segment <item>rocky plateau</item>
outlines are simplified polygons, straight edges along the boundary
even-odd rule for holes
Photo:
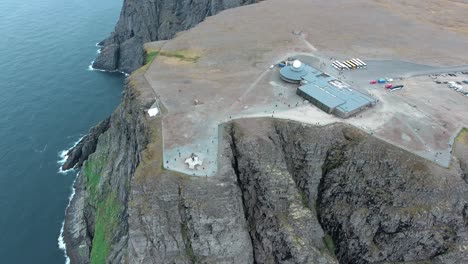
[[[194,177],[163,169],[162,116],[150,117],[146,112],[159,98],[140,70],[127,77],[121,103],[110,117],[96,126],[70,151],[63,169],[75,168],[80,170],[74,185],[75,194],[66,212],[64,234],[70,263],[322,263],[468,263],[468,131],[462,130],[454,144],[452,163],[447,169],[377,138],[351,125],[339,122],[321,126],[274,118],[255,118],[237,119],[220,125],[218,174],[211,177]],[[176,33],[193,27],[205,18],[226,9],[256,2],[252,0],[163,0],[147,1],[125,0],[119,21],[113,34],[101,43],[103,49],[93,66],[97,68],[132,72],[144,64],[143,42],[173,38]]]

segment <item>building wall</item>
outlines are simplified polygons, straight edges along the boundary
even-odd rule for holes
[[[306,93],[299,89],[297,89],[296,92],[298,95],[306,99],[323,111],[330,114],[331,113],[332,113],[335,108],[330,108],[319,101],[312,97]]]
[[[284,81],[295,84],[299,84],[300,83],[300,79],[299,81],[295,80],[292,80],[287,78],[280,74],[280,78]]]
[[[348,112],[344,112],[339,109],[338,108],[334,109],[333,114],[341,118],[345,118],[344,119],[352,116],[366,109],[372,105],[372,103],[370,103],[366,105],[359,108],[357,108],[352,111]]]

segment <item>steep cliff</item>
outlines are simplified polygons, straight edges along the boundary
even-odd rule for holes
[[[83,163],[80,173],[75,183],[75,195],[71,202],[66,214],[64,235],[68,253],[73,263],[103,263],[107,256],[115,262],[121,262],[125,256],[124,247],[127,243],[128,224],[127,217],[127,206],[131,179],[141,159],[141,153],[148,143],[150,131],[143,111],[154,102],[152,90],[145,87],[143,78],[131,78],[127,82],[125,91],[121,103],[109,119],[100,124],[71,151],[65,166],[79,166]],[[89,149],[95,149],[91,155]]]
[[[340,124],[318,127],[274,119],[254,119],[238,120],[224,126],[218,175],[214,177],[191,177],[162,169],[161,119],[145,116],[144,109],[152,103],[152,91],[141,76],[132,76],[129,81],[122,103],[109,120],[109,127],[99,138],[96,150],[85,162],[75,185],[76,194],[66,215],[65,236],[71,263],[346,263],[384,263],[392,262],[463,263],[468,261],[466,246],[468,239],[468,186],[462,178],[464,173],[458,164],[449,170],[440,167],[370,136],[355,128]],[[456,159],[466,161],[467,157],[462,153]]]
[[[119,20],[113,33],[106,39],[99,43],[101,47],[101,52],[93,64],[94,68],[112,71],[117,70],[128,73],[132,72],[140,67],[144,62],[144,55],[143,44],[147,42],[170,39],[178,32],[186,30],[196,25],[202,21],[207,17],[215,14],[223,10],[257,2],[257,0],[157,0],[153,1],[145,0],[124,0],[122,9]]]
[[[463,172],[457,165],[450,170],[444,169],[402,150],[374,138],[354,128],[341,124],[336,124],[324,127],[314,127],[292,122],[264,120],[242,120],[233,124],[230,129],[235,170],[238,176],[246,208],[246,218],[249,224],[255,256],[258,263],[306,263],[305,258],[312,263],[320,262],[311,247],[317,249],[323,248],[323,244],[335,254],[340,263],[393,263],[422,261],[429,263],[467,263],[466,244],[468,240],[468,185],[462,180]],[[283,234],[289,232],[293,234],[293,241],[300,241],[298,250],[294,250],[295,243],[283,242]],[[459,160],[467,160],[466,152]]]

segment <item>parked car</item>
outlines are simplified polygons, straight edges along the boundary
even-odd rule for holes
[[[395,91],[400,90],[405,86],[403,85],[396,85],[391,88],[387,90],[391,91]]]
[[[372,80],[371,79],[370,84],[376,84],[377,82],[377,80]]]

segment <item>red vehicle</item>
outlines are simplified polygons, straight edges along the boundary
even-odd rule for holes
[[[384,87],[387,89],[389,89],[393,87],[393,85],[391,84],[386,84]]]
[[[377,82],[377,80],[372,80],[371,79],[370,84],[376,84]]]

